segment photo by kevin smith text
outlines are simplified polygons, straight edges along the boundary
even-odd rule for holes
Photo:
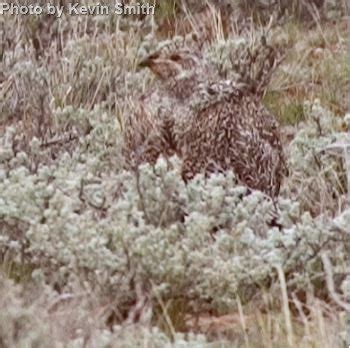
[[[123,15],[154,15],[155,11],[155,6],[148,3],[136,3],[128,5],[121,3],[117,3],[111,6],[98,4],[94,5],[81,5],[78,3],[73,4],[68,4],[68,14],[73,15],[84,15],[88,14],[93,15],[106,15],[110,14]]]
[[[115,14],[124,15],[154,15],[155,13],[155,5],[152,5],[148,3],[142,3],[144,4],[137,3],[130,5],[125,5],[121,3],[116,3],[114,7],[115,13]]]
[[[51,15],[55,15],[60,18],[63,13],[73,16],[78,15],[108,15],[112,14],[121,15],[154,15],[156,6],[148,3],[136,3],[127,5],[122,3],[117,3],[114,5],[103,5],[99,4],[91,5],[82,5],[78,3],[70,3],[66,5],[57,5],[47,4],[46,6],[34,5],[20,5],[11,3],[0,3],[0,14],[21,15],[39,15],[45,13]]]
[[[136,3],[128,5],[121,3],[117,3],[112,6],[98,4],[94,5],[81,5],[78,3],[73,4],[68,4],[67,11],[69,15],[106,15],[110,14],[123,15],[154,15],[155,11],[155,5],[151,5],[148,3]]]

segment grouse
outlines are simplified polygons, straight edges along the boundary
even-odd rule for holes
[[[191,180],[198,173],[210,174],[216,172],[233,171],[240,182],[252,189],[259,190],[274,198],[278,195],[283,177],[286,173],[286,164],[278,124],[275,118],[262,103],[262,97],[274,69],[280,61],[276,56],[276,51],[262,40],[260,46],[241,54],[235,67],[240,76],[236,79],[224,77],[198,53],[189,50],[163,51],[151,55],[140,63],[142,67],[148,67],[157,76],[159,83],[154,90],[141,97],[139,111],[132,117],[125,138],[127,154],[138,154],[137,163],[146,162],[154,163],[160,155],[169,156],[176,154],[182,159],[182,175],[185,181]]]

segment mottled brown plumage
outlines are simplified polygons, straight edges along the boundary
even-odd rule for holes
[[[253,95],[243,93],[235,86],[231,86],[232,90],[222,94],[218,101],[205,104],[203,108],[198,109],[190,119],[181,152],[183,163],[183,174],[186,179],[190,179],[197,173],[202,172],[206,173],[226,171],[232,169],[240,181],[253,189],[258,189],[272,196],[276,196],[279,191],[285,165],[282,146],[279,135],[278,126],[273,117]]]
[[[199,75],[204,79],[209,77],[209,71],[204,71],[206,66],[203,59],[198,52],[190,52],[188,49],[176,50],[166,47],[154,54],[153,54],[139,64],[142,67],[149,67],[152,72],[157,76],[158,80],[157,86],[141,96],[133,107],[134,111],[131,115],[127,115],[124,128],[124,154],[129,166],[134,167],[142,163],[147,162],[154,163],[161,154],[167,157],[175,154],[180,155],[178,145],[181,131],[173,129],[179,127],[180,123],[180,118],[187,117],[190,113],[188,106],[193,92],[199,84]],[[201,70],[201,74],[197,73]]]
[[[161,89],[166,92],[167,97],[176,98],[178,101],[190,98],[199,85],[205,83],[209,83],[217,79],[217,74],[211,65],[206,62],[199,51],[191,51],[187,49],[176,49],[175,51],[171,49],[162,49],[161,51],[151,55],[140,63],[140,67],[148,67],[158,78],[160,88],[157,89],[157,93],[162,93]]]
[[[187,181],[199,173],[209,174],[215,172],[223,172],[233,170],[240,182],[251,188],[260,190],[273,197],[278,195],[282,179],[285,172],[285,163],[278,124],[273,115],[263,106],[261,99],[274,67],[278,63],[274,50],[263,42],[259,52],[250,52],[241,56],[238,70],[240,78],[236,79],[224,79],[197,53],[186,51],[159,53],[152,55],[142,62],[142,66],[148,66],[159,78],[160,86],[139,100],[141,105],[147,105],[139,115],[140,119],[134,118],[134,122],[148,125],[142,130],[134,128],[131,133],[134,141],[141,136],[131,149],[131,153],[142,153],[137,162],[154,162],[160,154],[167,156],[177,154],[183,161],[183,178]]]

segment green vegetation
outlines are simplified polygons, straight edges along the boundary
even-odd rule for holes
[[[306,20],[289,9],[270,29],[258,1],[237,2],[237,12],[227,12],[220,23],[216,7],[211,7],[209,21],[199,20],[210,26],[210,35],[200,44],[203,56],[228,74],[235,76],[233,52],[265,31],[270,44],[286,54],[273,77],[263,101],[281,122],[289,171],[275,203],[259,191],[249,192],[237,183],[233,172],[204,178],[200,175],[186,185],[181,178],[179,158],[159,159],[155,166],[146,164],[134,171],[124,170],[121,148],[121,133],[125,116],[132,112],[140,94],[152,88],[153,77],[148,70],[136,68],[139,61],[162,44],[160,36],[173,43],[184,40],[190,45],[194,43],[192,32],[183,27],[182,37],[160,25],[163,19],[180,23],[193,14],[190,24],[194,24],[200,7],[205,8],[206,2],[187,2],[189,10],[181,10],[180,1],[163,1],[158,10],[155,26],[152,18],[132,18],[109,16],[63,17],[60,21],[47,17],[1,16],[2,39],[0,43],[0,347],[326,347],[346,346],[346,317],[349,311],[350,277],[349,268],[350,242],[349,169],[342,153],[335,144],[347,144],[350,125],[347,101],[350,71],[347,47],[347,26],[341,12],[327,4],[317,21]],[[248,31],[236,29],[252,14],[256,21]],[[252,5],[262,16],[255,16],[248,5]],[[336,14],[336,22],[329,19]]]

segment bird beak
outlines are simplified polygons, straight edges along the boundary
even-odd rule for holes
[[[154,61],[160,56],[157,54],[151,54],[146,58],[142,60],[139,62],[138,67],[141,68],[148,67],[150,68],[154,63]]]
[[[139,62],[137,66],[139,67],[137,68],[141,68],[148,67],[151,65],[151,59],[147,58],[145,59],[144,59],[140,62]]]

